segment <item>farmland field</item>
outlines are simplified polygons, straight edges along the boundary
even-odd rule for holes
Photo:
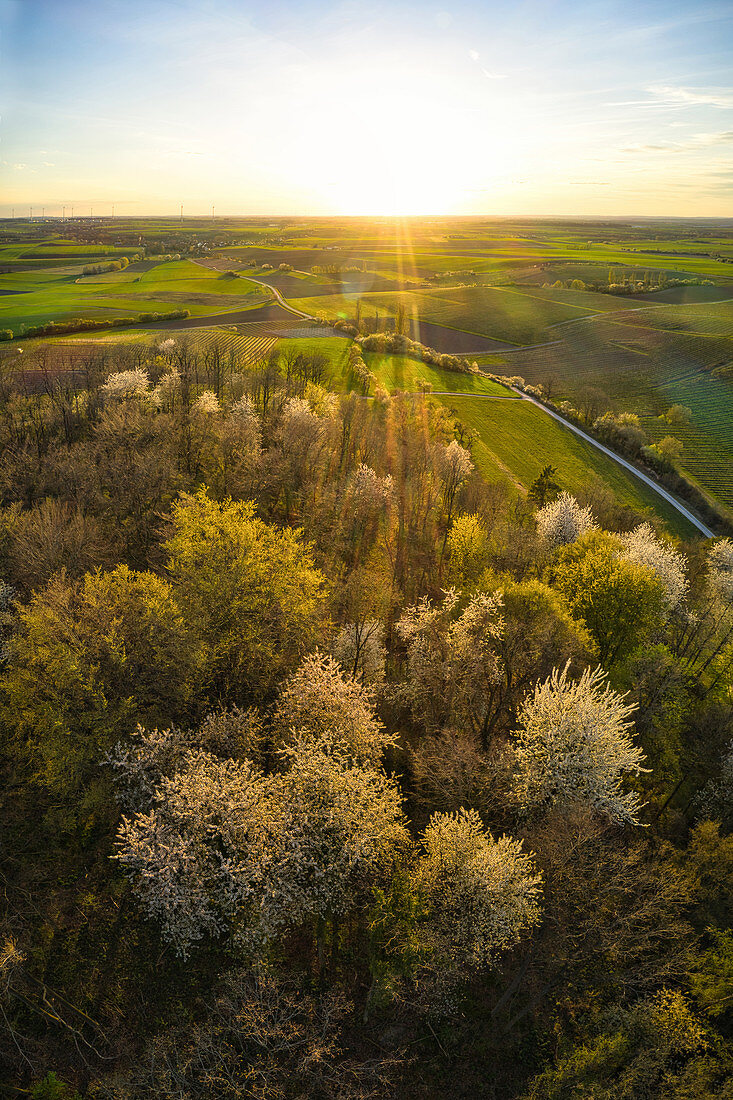
[[[560,469],[563,487],[575,492],[588,487],[595,478],[610,487],[619,501],[643,512],[647,510],[660,514],[674,533],[689,537],[693,530],[688,523],[640,482],[586,442],[568,432],[539,409],[526,401],[498,401],[474,399],[464,396],[454,396],[440,399],[466,424],[478,433],[479,442],[474,445],[473,454],[478,467],[488,476],[506,475],[525,491],[548,463]]]
[[[682,444],[681,471],[720,507],[733,510],[733,232],[727,222],[707,226],[689,221],[587,222],[545,219],[434,219],[327,218],[126,219],[50,224],[4,221],[0,233],[0,327],[20,339],[28,328],[53,322],[133,320],[133,328],[84,334],[84,341],[153,343],[169,333],[177,340],[226,340],[254,362],[274,349],[302,348],[327,356],[335,389],[354,385],[346,370],[348,339],[329,328],[334,321],[358,321],[363,332],[391,331],[399,321],[409,335],[441,353],[463,354],[496,374],[520,375],[580,408],[637,412],[651,442],[671,434]],[[380,384],[393,391],[429,382],[435,391],[488,393],[494,383],[427,365],[412,357],[367,354],[368,365]],[[484,463],[502,463],[523,488],[531,471],[502,434],[505,423],[518,439],[535,414],[517,410],[494,424],[496,402],[484,402],[471,415],[493,425],[494,450],[482,439]],[[573,477],[600,476],[621,497],[641,501],[646,492],[603,462],[599,470],[581,463]],[[106,264],[123,256],[134,261],[121,270],[82,275],[85,264]],[[661,417],[675,403],[690,410],[689,422],[672,427]],[[545,426],[549,451],[560,447],[563,428]],[[288,311],[279,300],[322,322],[320,327]],[[149,312],[164,315],[160,321],[139,320]],[[188,317],[165,319],[165,314],[183,310]],[[579,462],[575,441],[565,441]]]

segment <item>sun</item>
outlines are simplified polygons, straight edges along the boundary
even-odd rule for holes
[[[363,172],[334,189],[335,193],[331,197],[331,204],[340,214],[358,216],[394,217],[437,214],[450,212],[455,205],[457,194],[456,183],[434,174],[425,175],[415,166],[394,167],[387,164],[378,164],[371,167],[369,172]]]

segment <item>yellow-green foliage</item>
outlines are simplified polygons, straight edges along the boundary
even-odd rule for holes
[[[169,571],[177,596],[189,620],[198,628],[207,648],[207,669],[211,689],[236,701],[265,697],[319,640],[324,622],[323,575],[314,567],[309,549],[303,543],[300,532],[289,529],[278,530],[256,518],[254,504],[247,502],[215,502],[202,490],[194,496],[185,494],[173,508],[174,533],[166,544]]]
[[[450,575],[459,584],[469,583],[477,578],[485,566],[488,549],[488,534],[485,526],[477,514],[464,514],[457,517],[451,528],[447,544],[450,560]]]
[[[553,571],[554,585],[567,601],[572,611],[582,619],[597,645],[602,663],[608,667],[653,635],[663,619],[663,591],[661,582],[651,570],[624,557],[621,541],[602,531],[592,530],[573,543],[560,549],[557,554]]]
[[[115,738],[130,731],[138,721],[153,725],[181,718],[197,677],[201,652],[190,635],[169,583],[152,573],[132,571],[124,564],[110,572],[88,573],[80,583],[72,583],[61,573],[20,612],[21,627],[13,642],[11,658],[1,686],[3,716],[41,781],[56,790],[73,790]]]

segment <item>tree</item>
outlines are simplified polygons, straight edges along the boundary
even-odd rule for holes
[[[554,668],[569,665],[579,672],[590,660],[595,648],[593,641],[586,629],[573,618],[566,603],[552,588],[535,579],[520,582],[504,581],[498,591],[502,600],[504,628],[495,646],[499,660],[500,678],[496,686],[488,732],[490,736],[495,729],[511,729],[515,725],[520,702],[532,686],[550,676]]]
[[[696,1015],[685,996],[677,990],[664,988],[630,1005],[613,1005],[596,1015],[584,1040],[561,1051],[554,1064],[533,1081],[523,1100],[565,1100],[570,1097],[582,1097],[586,1100],[638,1100],[642,1097],[654,1097],[660,1100],[730,1100],[733,1090],[730,1060],[705,1024]]]
[[[633,723],[627,721],[634,709],[609,687],[602,669],[586,670],[578,681],[569,681],[566,667],[561,673],[558,669],[526,699],[519,716],[519,728],[515,741],[516,763],[516,796],[524,813],[546,809],[556,803],[585,802],[599,813],[621,824],[638,824],[639,798],[634,792],[622,793],[622,779],[626,774],[639,775],[644,755],[628,735]]]
[[[562,492],[557,498],[544,505],[537,513],[536,518],[539,533],[544,542],[552,549],[572,543],[588,531],[596,527],[590,508],[581,508],[576,499],[570,493]]]
[[[731,539],[724,538],[719,540],[712,545],[708,553],[707,564],[709,582],[716,595],[728,602],[733,603],[733,543]]]
[[[609,667],[626,656],[639,645],[656,635],[665,617],[664,591],[660,580],[650,568],[630,560],[623,552],[623,545],[619,539],[600,531],[590,531],[575,542],[559,549],[552,573],[553,586],[564,596],[572,612],[582,619],[597,645],[602,664]]]
[[[485,566],[488,554],[488,533],[484,524],[477,514],[464,514],[457,517],[453,523],[448,537],[447,548],[449,556],[451,577],[459,584],[475,582]]]
[[[57,576],[20,611],[20,627],[11,644],[11,657],[1,683],[4,717],[22,752],[30,757],[39,779],[57,791],[72,791],[97,768],[100,754],[138,722],[154,726],[185,717],[199,686],[201,649],[188,627],[168,581],[149,573],[134,572],[124,565],[112,571],[87,574],[81,583],[72,583],[62,574]]]
[[[685,599],[689,587],[685,573],[686,559],[669,544],[658,539],[650,524],[643,523],[630,532],[619,536],[626,550],[626,554],[632,562],[650,569],[658,578],[662,586],[664,602],[667,609],[671,611],[678,609]]]
[[[434,607],[426,597],[405,612],[394,628],[407,647],[407,677],[401,688],[402,698],[410,705],[414,718],[433,732],[448,727],[458,729],[465,728],[484,736],[490,716],[493,691],[501,676],[495,645],[503,630],[500,596],[480,593],[470,599],[462,612],[454,617],[458,602],[457,592],[449,590],[440,605]]]
[[[387,745],[394,744],[395,738],[388,734],[374,711],[372,691],[347,673],[343,672],[333,658],[316,653],[308,656],[297,671],[286,681],[275,709],[272,728],[279,743],[289,743],[293,738],[332,745],[359,761],[377,763]]]
[[[426,903],[426,914],[422,931],[434,966],[454,974],[465,966],[491,965],[499,952],[515,945],[523,934],[540,921],[541,877],[535,870],[531,856],[522,851],[522,843],[507,836],[495,840],[484,828],[476,811],[462,809],[455,813],[434,813],[421,838],[422,853],[414,873]]]
[[[534,505],[541,508],[556,498],[560,492],[560,487],[555,480],[557,473],[557,469],[551,465],[546,465],[542,470],[539,476],[532,482],[528,494],[528,500]]]
[[[451,523],[457,493],[474,468],[468,451],[464,448],[454,439],[447,445],[438,444],[435,448],[436,467],[443,484],[443,499],[444,519],[447,526]]]
[[[13,580],[27,592],[44,586],[54,573],[66,568],[70,577],[79,578],[86,572],[108,562],[112,556],[99,519],[77,507],[55,498],[47,498],[26,511],[16,504],[5,510],[2,519],[2,527],[7,538],[7,552]]]
[[[384,643],[384,627],[380,620],[374,619],[367,619],[346,624],[339,632],[333,642],[332,651],[334,658],[344,670],[362,684],[377,688],[382,685],[385,675],[386,650]]]
[[[146,371],[141,368],[112,373],[102,387],[102,392],[108,399],[119,400],[134,398],[148,398],[150,394],[150,380]]]
[[[173,536],[165,543],[170,579],[187,616],[196,627],[206,646],[210,687],[214,696],[237,703],[267,697],[278,682],[319,639],[324,619],[323,580],[297,530],[277,530],[256,518],[252,503],[213,502],[202,489],[196,496],[184,494],[172,509]]]
[[[190,751],[183,767],[172,777],[163,779],[151,811],[122,821],[116,857],[128,870],[146,914],[160,923],[165,937],[184,958],[203,937],[230,934],[236,946],[259,957],[286,928],[312,928],[321,955],[327,926],[360,905],[369,889],[387,869],[408,839],[402,818],[401,797],[395,782],[370,766],[360,766],[339,753],[307,741],[298,742],[287,752],[288,768],[282,773],[266,776],[246,760],[220,760],[203,751]]]

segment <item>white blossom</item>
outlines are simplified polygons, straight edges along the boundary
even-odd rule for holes
[[[342,670],[333,658],[316,652],[306,657],[299,669],[286,682],[274,713],[273,726],[276,736],[286,742],[295,736],[300,740],[307,739],[320,744],[330,743],[359,761],[378,760],[386,746],[394,743],[395,738],[388,734],[376,715],[373,703],[373,690]]]
[[[406,611],[396,625],[396,632],[406,644],[408,656],[406,681],[401,690],[402,697],[409,703],[416,718],[435,730],[448,725],[469,727],[475,732],[482,731],[488,712],[493,689],[500,678],[500,665],[493,646],[503,632],[500,595],[480,593],[470,599],[464,611],[454,620],[459,595],[451,588],[446,592],[442,603],[435,607],[427,597]]]
[[[621,824],[638,824],[637,816],[641,806],[636,792],[622,792],[622,777],[626,774],[638,775],[642,771],[643,753],[628,734],[633,724],[627,720],[635,708],[626,704],[623,697],[609,687],[603,669],[586,670],[578,681],[568,680],[567,665],[561,673],[557,668],[524,702],[519,717],[520,728],[516,736],[516,794],[523,811],[547,807],[559,802],[576,801],[588,804],[598,812]]]
[[[537,527],[541,538],[552,549],[575,542],[581,535],[596,527],[591,508],[581,508],[576,499],[567,492],[562,492],[557,498],[543,506],[536,514]]]
[[[686,566],[686,558],[670,545],[658,539],[650,524],[643,523],[630,532],[619,536],[624,545],[628,558],[637,564],[651,569],[661,582],[666,606],[670,611],[678,608],[685,598],[688,590],[688,583],[685,572]]]
[[[381,477],[370,467],[362,462],[354,473],[351,484],[351,505],[353,510],[358,513],[370,513],[381,510],[391,499],[393,491],[393,481],[391,475]]]
[[[717,541],[710,549],[707,557],[708,579],[715,594],[727,603],[733,602],[733,540],[725,538]]]
[[[251,455],[259,456],[261,452],[261,426],[253,402],[249,396],[243,395],[231,408],[229,416],[229,424],[240,445]]]
[[[114,399],[140,398],[149,396],[150,380],[146,371],[141,368],[136,369],[111,373],[101,388],[106,397]]]
[[[118,834],[117,858],[126,868],[147,916],[159,922],[164,936],[184,958],[204,936],[230,932],[236,944],[257,952],[285,929],[344,914],[363,902],[364,894],[391,865],[397,853],[408,841],[397,784],[380,771],[303,740],[288,750],[289,767],[285,772],[265,777],[249,761],[220,760],[202,751],[188,753],[181,771],[162,780],[150,811],[124,820]]]
[[[147,730],[139,724],[128,742],[119,742],[103,758],[102,763],[111,766],[117,787],[116,798],[128,810],[148,809],[164,776],[171,774],[179,767],[194,744],[192,735],[175,727]]]
[[[423,853],[418,863],[416,877],[428,901],[428,935],[443,965],[490,965],[498,952],[516,944],[523,933],[538,923],[541,911],[541,875],[536,872],[531,856],[522,851],[522,843],[506,836],[496,840],[485,829],[476,810],[462,809],[455,813],[435,813],[422,836]]]
[[[365,621],[346,624],[339,632],[334,641],[332,649],[333,656],[343,669],[364,684],[379,685],[383,683],[385,676],[386,649],[384,643],[384,628],[380,620],[365,620]]]
[[[117,859],[131,872],[135,891],[148,917],[160,923],[164,937],[175,947],[177,953],[186,958],[191,947],[207,935],[219,936],[227,929],[229,922],[253,895],[265,895],[268,869],[281,850],[282,810],[272,792],[273,781],[259,774],[249,761],[220,760],[202,752],[188,754],[183,769],[161,782],[151,811],[124,820],[118,832]],[[236,873],[231,865],[237,860]]]
[[[162,375],[154,391],[157,401],[161,404],[165,404],[169,403],[173,400],[180,390],[181,380],[178,370],[174,367],[166,371]]]
[[[439,445],[436,449],[439,471],[445,482],[459,484],[468,477],[474,468],[469,452],[454,439],[447,445]]]
[[[206,415],[219,413],[221,411],[219,401],[215,393],[209,390],[204,390],[199,396],[194,403],[194,409]]]

